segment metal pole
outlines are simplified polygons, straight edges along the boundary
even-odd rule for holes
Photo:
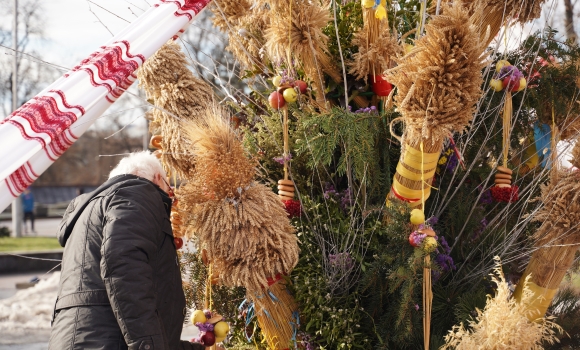
[[[13,31],[12,35],[13,59],[12,86],[12,111],[15,111],[18,107],[18,63],[17,59],[18,41],[17,33],[18,19],[18,0],[13,0],[13,10],[14,14],[13,19]],[[12,237],[21,237],[22,235],[23,212],[22,199],[19,195],[12,203]]]

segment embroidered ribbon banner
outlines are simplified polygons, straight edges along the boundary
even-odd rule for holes
[[[116,101],[135,80],[135,71],[166,42],[171,39],[175,40],[185,29],[197,14],[206,7],[210,0],[183,0],[175,1],[161,0],[109,41],[48,87],[0,122],[0,139],[6,147],[0,148],[0,212],[4,209],[73,144],[112,103]]]

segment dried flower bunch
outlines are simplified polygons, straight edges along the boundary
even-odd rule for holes
[[[246,157],[240,141],[220,109],[214,108],[205,119],[189,123],[185,127],[196,155],[193,181],[181,187],[177,192],[184,210],[189,216],[189,234],[193,233],[198,241],[200,249],[206,249],[210,259],[219,273],[221,283],[227,286],[245,286],[249,293],[258,292],[268,287],[267,278],[282,273],[289,273],[297,263],[299,250],[294,228],[290,223],[283,205],[277,195],[264,185],[252,182],[255,172],[255,164],[253,160]]]
[[[417,40],[415,49],[398,61],[399,66],[387,71],[387,79],[399,89],[395,101],[406,125],[405,136],[410,138],[415,145],[420,138],[431,139],[431,143],[441,142],[452,132],[461,132],[472,119],[476,104],[481,95],[482,73],[485,47],[467,12],[460,3],[442,6],[442,15],[436,16],[426,26],[426,35]]]
[[[530,300],[535,298],[532,292],[525,286],[522,297],[522,302],[518,303],[515,299],[511,298],[511,293],[501,267],[501,263],[496,256],[496,266],[491,279],[496,284],[497,288],[495,297],[488,296],[486,305],[483,311],[477,310],[477,316],[474,321],[469,321],[468,329],[462,324],[454,327],[445,338],[446,343],[441,349],[469,350],[473,349],[488,350],[518,350],[543,349],[542,343],[546,342],[550,344],[558,342],[557,333],[562,333],[562,328],[552,321],[554,317],[547,317],[533,322],[528,320],[527,315],[534,312],[528,305]]]
[[[151,129],[163,135],[162,146],[163,151],[161,160],[167,166],[175,171],[180,177],[188,178],[193,170],[193,158],[192,147],[182,130],[182,122],[190,120],[194,120],[200,117],[211,104],[213,100],[213,92],[210,86],[202,80],[195,77],[188,67],[188,61],[177,43],[170,41],[163,46],[150,58],[145,62],[138,72],[139,86],[145,90],[148,99],[152,100],[156,107],[150,114],[152,118]],[[170,112],[172,115],[163,112],[163,110]]]
[[[349,73],[354,75],[358,79],[363,79],[366,81],[369,75],[377,75],[382,74],[383,70],[390,67],[391,58],[397,57],[403,53],[402,47],[398,44],[396,36],[391,35],[387,20],[380,21],[374,18],[374,9],[364,9],[365,22],[363,28],[354,34],[352,45],[358,46],[358,52],[353,55],[353,61],[349,63]],[[376,29],[377,33],[373,33]],[[369,39],[373,37],[372,41]]]
[[[328,5],[320,5],[320,3],[301,0],[293,0],[288,2],[277,2],[271,11],[270,25],[265,34],[266,41],[265,49],[272,60],[287,61],[295,58],[299,60],[304,70],[306,76],[312,79],[313,90],[317,93],[317,101],[320,105],[324,105],[324,81],[323,72],[329,74],[334,81],[342,81],[341,76],[334,67],[327,52],[328,37],[323,33],[323,29],[331,19]],[[291,66],[291,62],[286,62]]]

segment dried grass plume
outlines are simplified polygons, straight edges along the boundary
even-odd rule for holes
[[[495,297],[488,296],[486,305],[483,311],[477,310],[477,316],[475,320],[469,321],[469,329],[462,324],[453,328],[445,338],[446,344],[440,349],[470,350],[474,349],[485,350],[518,350],[543,349],[542,343],[546,342],[552,344],[559,341],[556,334],[563,332],[562,328],[552,321],[554,317],[547,317],[534,322],[529,321],[527,315],[534,312],[526,302],[535,297],[531,291],[525,286],[521,303],[510,297],[510,291],[502,270],[500,260],[496,256],[496,265],[491,279],[497,286],[497,291]]]

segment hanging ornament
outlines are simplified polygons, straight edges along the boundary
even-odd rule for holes
[[[276,91],[273,91],[269,96],[268,100],[270,105],[273,109],[279,109],[285,106],[286,102],[283,96],[280,92]]]
[[[372,91],[377,95],[381,97],[388,97],[392,90],[392,84],[387,81],[382,75],[375,75],[371,77],[372,85]]]
[[[526,83],[525,79],[519,70],[507,61],[501,60],[496,65],[496,75],[489,84],[495,89],[499,87],[498,81],[501,81],[502,89],[506,90],[503,112],[503,165],[497,168],[498,172],[495,176],[494,186],[491,189],[492,197],[498,202],[504,202],[511,203],[518,200],[519,192],[518,186],[512,184],[512,177],[513,171],[509,169],[507,164],[509,155],[509,151],[511,130],[511,121],[513,112],[512,91],[521,91],[526,87]]]
[[[162,148],[161,144],[163,137],[160,135],[153,135],[150,141],[150,146],[153,148],[160,149]]]
[[[279,87],[281,84],[282,80],[282,76],[278,75],[279,76],[275,76],[272,80],[272,82],[275,87]]]

